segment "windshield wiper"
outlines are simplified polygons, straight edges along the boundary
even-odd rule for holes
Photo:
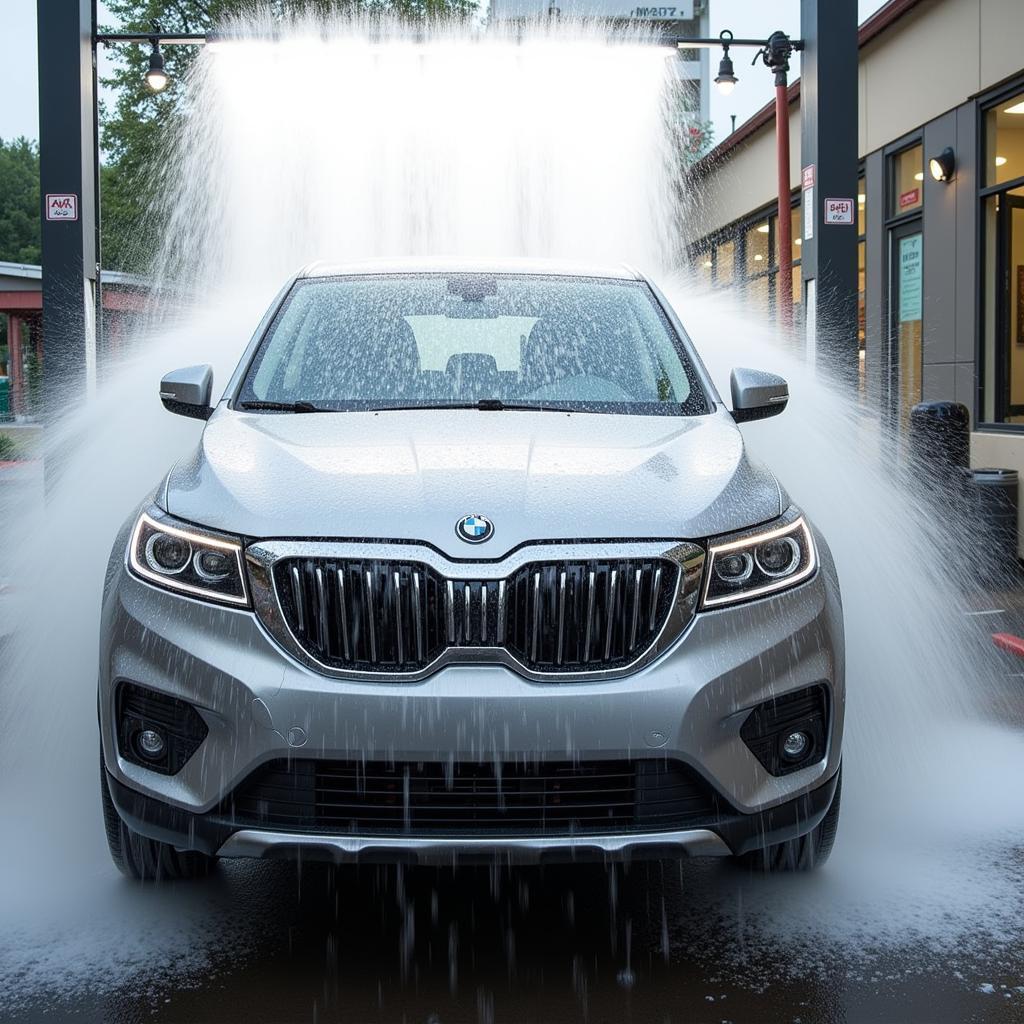
[[[528,402],[506,402],[500,399],[482,399],[477,402],[475,407],[481,410],[490,411],[522,410],[529,411],[545,411],[566,413],[577,411],[565,405],[549,404],[540,404],[540,400],[535,404]]]
[[[452,402],[420,403],[412,402],[408,404],[387,406],[372,406],[367,411],[379,412],[384,411],[454,410],[463,409],[474,409],[482,411],[502,411],[511,410],[569,412],[577,411],[566,406],[509,402],[494,398],[486,398],[473,402]]]
[[[239,403],[239,407],[245,410],[265,410],[299,413],[330,412],[334,410],[317,406],[307,401],[290,402],[266,401],[248,401]]]

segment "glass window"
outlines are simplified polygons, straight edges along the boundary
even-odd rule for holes
[[[767,272],[769,265],[769,252],[770,230],[768,218],[746,229],[746,273],[748,277]]]
[[[985,422],[1024,423],[1024,187],[988,197],[985,201],[984,218],[984,267],[985,283],[984,306],[984,398],[982,415]]]
[[[721,243],[716,247],[715,270],[715,284],[720,285],[728,285],[733,283],[735,266],[735,243],[732,239]]]
[[[987,112],[985,121],[986,155],[984,182],[989,186],[1024,177],[1024,92],[1010,99],[1001,102]]]
[[[749,312],[766,315],[769,313],[771,299],[770,278],[766,275],[746,282],[746,304]]]
[[[890,199],[890,216],[899,216],[920,208],[922,204],[923,186],[923,146],[917,145],[892,156],[892,189]]]
[[[897,361],[898,413],[904,430],[909,427],[910,410],[921,398],[922,370],[923,285],[923,237],[918,227],[904,226],[892,232],[894,268],[891,312]]]
[[[801,231],[801,212],[799,204],[791,209],[791,261],[796,261],[800,259],[801,255],[802,238]]]
[[[456,405],[494,399],[536,407],[554,404],[578,411],[649,413],[704,413],[707,406],[685,352],[644,283],[622,280],[498,274],[394,275],[302,279],[291,292],[258,351],[241,390],[240,402],[307,403],[329,410]]]
[[[801,275],[801,268],[799,264],[794,264],[792,268],[792,285],[793,291],[792,293],[794,306],[802,302]]]
[[[858,236],[864,236],[866,233],[866,183],[865,178],[861,177],[858,182],[857,191],[857,232]]]
[[[711,250],[704,250],[697,253],[693,260],[693,267],[697,280],[702,284],[707,285],[711,283],[712,277],[713,262]]]

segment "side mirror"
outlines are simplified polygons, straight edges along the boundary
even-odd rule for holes
[[[763,371],[746,368],[734,368],[731,373],[730,382],[733,408],[732,413],[734,420],[738,423],[767,418],[781,413],[787,405],[789,396],[788,385],[785,379],[777,375]]]
[[[164,376],[161,381],[159,394],[164,407],[172,413],[198,419],[207,420],[213,413],[211,402],[213,375],[212,367],[204,364],[175,370]]]

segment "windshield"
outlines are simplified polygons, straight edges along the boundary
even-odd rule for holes
[[[239,406],[337,410],[472,405],[563,409],[571,411],[694,414],[709,411],[689,358],[646,284],[637,281],[570,277],[456,274],[412,274],[297,280],[255,355],[236,400]]]

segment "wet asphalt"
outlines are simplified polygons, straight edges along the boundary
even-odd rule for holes
[[[725,892],[752,884],[738,870],[717,863],[640,864],[623,873],[594,866],[508,872],[329,868],[281,864],[231,864],[193,893],[240,925],[246,951],[239,954],[239,934],[220,957],[215,951],[200,975],[176,974],[173,962],[101,993],[40,993],[34,1001],[2,1016],[5,1021],[369,1022],[388,1021],[451,1024],[458,1022],[795,1022],[1019,1022],[1024,1019],[1024,950],[992,951],[974,979],[920,943],[899,952],[872,952],[869,943],[852,959],[838,951],[753,942],[745,950],[742,914],[719,917]]]

